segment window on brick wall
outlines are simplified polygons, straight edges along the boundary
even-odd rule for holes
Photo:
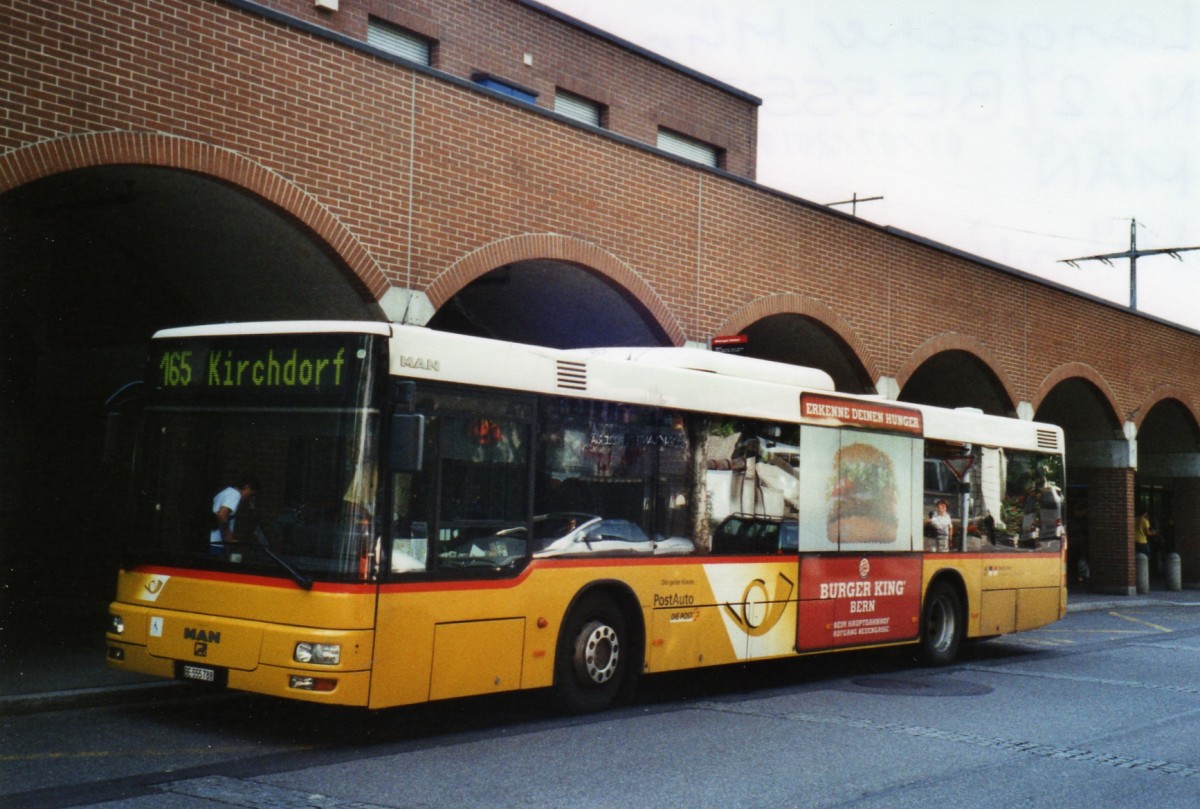
[[[596,127],[603,127],[605,107],[599,103],[575,94],[560,89],[556,91],[554,109],[556,113],[580,122]]]
[[[536,104],[537,92],[533,90],[485,72],[477,72],[472,75],[472,81],[484,87],[530,104]]]
[[[412,62],[425,65],[432,65],[434,43],[427,38],[375,18],[369,18],[367,40],[368,44]]]
[[[672,131],[659,128],[656,147],[661,150],[707,166],[719,168],[722,160],[722,150],[717,147]]]

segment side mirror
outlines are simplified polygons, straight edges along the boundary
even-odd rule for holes
[[[413,473],[421,471],[423,467],[423,459],[425,424],[425,416],[420,414],[404,413],[397,413],[392,416],[389,452],[389,465],[392,472],[406,472]]]

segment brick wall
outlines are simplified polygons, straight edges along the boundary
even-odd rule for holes
[[[724,333],[763,299],[785,295],[837,318],[837,331],[874,373],[901,379],[931,339],[954,339],[985,352],[1013,402],[1039,402],[1056,370],[1073,362],[1103,380],[1114,414],[1144,413],[1168,389],[1194,414],[1200,395],[1200,336],[918,243],[863,222],[717,173],[707,172],[356,49],[346,44],[219,0],[0,0],[0,191],[73,167],[118,161],[168,165],[221,177],[273,201],[321,234],[377,296],[391,284],[427,291],[436,306],[491,265],[470,261],[501,244],[537,245],[549,233],[559,255],[604,257],[588,265],[616,279],[642,301],[678,342]],[[480,67],[533,85],[549,98],[557,82],[587,96],[589,81],[612,106],[613,124],[639,140],[650,140],[658,109],[686,104],[698,122],[721,121],[720,98],[692,98],[696,81],[605,44],[512,0],[441,0],[436,23],[444,69],[458,76]],[[1131,473],[1124,471],[1097,480],[1111,514],[1092,509],[1097,552],[1109,555],[1116,580],[1129,581],[1132,562],[1122,544],[1131,516]],[[322,15],[300,0],[273,0],[273,6],[359,40],[368,11],[394,18],[432,16],[427,2],[344,1],[338,15]],[[743,111],[724,136],[753,139]],[[519,75],[524,52],[534,52],[533,72]],[[944,314],[949,296],[960,315],[947,324]],[[746,161],[736,172],[753,174],[753,148]],[[653,97],[658,108],[627,100]]]
[[[1193,588],[1200,588],[1200,480],[1191,479],[1178,482],[1175,499],[1174,530],[1175,551],[1181,556],[1181,572],[1184,585]]]
[[[1082,549],[1086,554],[1091,570],[1090,588],[1098,592],[1132,595],[1134,586],[1134,554],[1132,543],[1134,512],[1133,484],[1134,476],[1132,470],[1116,469],[1082,470],[1075,473],[1075,479],[1088,485],[1088,510],[1086,548]]]
[[[266,0],[263,5],[366,42],[368,18],[372,16],[435,41],[434,67],[464,80],[481,71],[537,91],[537,106],[553,110],[556,89],[562,89],[606,106],[605,128],[645,144],[655,145],[660,125],[723,149],[725,154],[724,170],[752,180],[755,175],[757,140],[757,100],[743,93],[736,94],[592,34],[539,5],[510,0],[342,0],[336,13],[318,10],[311,0]]]
[[[179,140],[228,151],[270,176],[281,177],[331,215],[390,283],[428,289],[456,261],[498,240],[538,233],[564,234],[609,253],[644,281],[650,309],[670,309],[689,340],[723,332],[735,314],[768,296],[789,292],[827,307],[851,330],[866,366],[899,377],[916,351],[940,331],[954,332],[987,349],[1013,401],[1037,401],[1043,381],[1065,362],[1083,362],[1104,378],[1116,413],[1147,412],[1157,389],[1172,382],[1195,401],[1198,384],[1190,370],[1200,365],[1200,341],[1195,334],[1007,274],[758,187],[695,169],[362,52],[217,0],[66,0],[58,4],[1,0],[5,23],[0,59],[6,117],[0,120],[0,150],[8,151],[4,188],[68,166],[21,164],[21,152],[51,139],[103,132],[158,133],[175,141],[144,136],[145,161],[182,165],[205,148],[181,149]],[[523,50],[518,26],[537,21],[569,39],[582,33],[511,0],[443,1],[448,21],[465,8],[491,9],[517,48],[496,46],[496,53]],[[337,15],[320,14],[305,0],[274,0],[274,5],[314,20],[364,23],[366,9],[385,13],[401,4],[344,0]],[[103,161],[76,144],[58,150],[76,164]],[[943,311],[951,294],[960,316],[944,328]],[[447,42],[466,52],[465,33],[447,34]],[[404,2],[410,16],[425,6]],[[459,56],[462,70],[477,61]]]

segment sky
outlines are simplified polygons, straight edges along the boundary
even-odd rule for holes
[[[896,227],[1121,305],[1129,304],[1129,259],[1085,262],[1073,269],[1059,260],[1128,250],[1131,219],[1136,219],[1138,249],[1200,246],[1200,3],[1186,0],[652,0],[542,0],[562,12],[760,98],[757,183],[819,204],[880,195],[882,200],[857,204],[858,217]],[[1200,330],[1200,250],[1137,260],[1137,310]]]

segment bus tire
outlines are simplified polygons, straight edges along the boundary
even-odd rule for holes
[[[942,666],[950,664],[956,657],[964,635],[964,622],[962,604],[957,590],[948,582],[938,581],[927,592],[922,614],[919,660],[926,666]]]
[[[620,691],[628,669],[631,651],[628,647],[627,623],[622,612],[609,598],[596,594],[584,596],[569,613],[559,636],[555,662],[554,693],[556,703],[560,710],[574,714],[602,711],[612,704]]]

